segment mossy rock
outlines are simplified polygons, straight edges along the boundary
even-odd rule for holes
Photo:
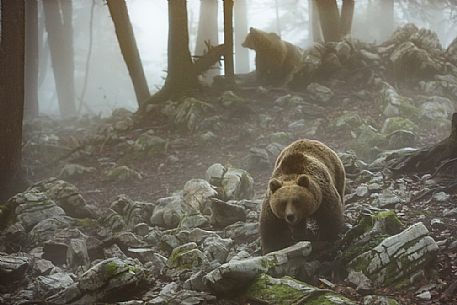
[[[266,274],[261,274],[256,279],[248,288],[244,294],[247,299],[265,304],[276,305],[291,305],[295,304],[312,305],[355,305],[356,303],[348,299],[329,290],[317,288],[287,276],[279,279],[273,278]]]
[[[416,132],[419,131],[419,127],[413,122],[410,119],[401,117],[392,117],[386,119],[383,125],[382,132],[385,134],[389,134],[397,130],[407,130],[412,132]]]

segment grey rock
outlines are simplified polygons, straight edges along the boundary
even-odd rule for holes
[[[356,195],[359,197],[366,197],[369,193],[369,191],[367,185],[361,185],[357,187],[356,191]]]
[[[156,254],[156,249],[147,247],[138,247],[132,248],[134,247],[129,247],[126,252],[126,253],[129,257],[136,258],[142,263],[145,264],[149,262],[155,258],[157,253]]]
[[[63,178],[68,178],[82,176],[86,174],[92,173],[96,170],[95,169],[94,167],[88,167],[77,164],[65,164],[60,173],[59,176]]]
[[[210,166],[207,170],[205,177],[208,182],[212,185],[216,187],[221,189],[221,194],[218,196],[226,200],[235,199],[235,200],[244,199],[251,199],[254,195],[254,183],[253,179],[248,172],[244,171],[244,170],[231,167],[225,167],[218,163],[217,163]]]
[[[30,264],[30,259],[27,257],[4,255],[0,253],[0,282],[17,280],[23,278]]]
[[[105,176],[107,180],[120,182],[130,180],[142,180],[143,177],[140,173],[129,167],[124,165],[125,166],[117,166],[110,169],[105,172]]]
[[[199,211],[203,214],[209,214],[210,212],[209,206],[211,203],[211,198],[217,197],[217,191],[212,187],[208,181],[201,179],[191,179],[185,183],[183,190],[183,196],[184,202],[195,210]]]
[[[441,119],[447,119],[455,112],[455,108],[454,103],[449,99],[444,97],[434,96],[429,98],[423,103],[420,106],[421,113],[422,117],[432,120]]]
[[[309,92],[314,99],[321,103],[326,103],[330,101],[334,95],[333,91],[329,88],[325,86],[321,85],[317,83],[312,83],[307,86],[307,92]]]
[[[43,276],[39,276],[36,278],[36,282],[38,290],[38,294],[43,298],[53,295],[66,288],[72,285],[74,281],[68,273],[58,272],[59,273],[54,273],[50,275]]]
[[[67,265],[74,268],[79,267],[87,267],[90,263],[90,259],[88,254],[85,240],[83,239],[77,238],[79,239],[71,239],[69,244],[68,247],[66,257]]]
[[[51,261],[44,259],[36,259],[38,260],[34,260],[33,267],[34,272],[39,275],[45,275],[49,274],[54,267],[55,267],[53,263]]]
[[[233,224],[226,227],[225,226],[224,232],[225,236],[233,239],[234,240],[241,240],[245,242],[257,238],[259,233],[258,228],[258,222],[252,223],[237,222]]]
[[[225,263],[231,247],[233,243],[233,239],[224,239],[218,236],[211,236],[206,238],[203,242],[202,247],[204,250],[205,256],[211,261],[216,260],[219,264]]]
[[[425,301],[430,300],[431,300],[432,296],[430,291],[424,291],[424,292],[417,294],[416,297],[417,299]]]
[[[92,208],[87,204],[85,200],[82,196],[77,188],[72,184],[62,180],[52,177],[47,179],[43,180],[32,186],[31,190],[36,190],[43,192],[59,206],[65,211],[66,215],[77,218],[94,218],[95,214]]]
[[[117,213],[122,216],[125,223],[128,229],[133,230],[135,226],[141,223],[148,223],[155,207],[154,204],[150,203],[134,201],[125,195],[119,195],[115,200],[115,201],[111,203],[110,208]]]
[[[209,220],[207,216],[201,215],[200,213],[196,213],[194,214],[189,214],[184,216],[181,221],[179,225],[180,229],[188,229],[207,226],[209,224]]]
[[[149,226],[145,223],[139,223],[134,226],[133,231],[136,235],[143,236],[145,236],[149,234]]]
[[[175,228],[180,222],[184,215],[188,213],[192,213],[194,210],[192,207],[185,203],[183,197],[179,194],[175,194],[173,197],[162,198],[157,201],[156,206],[151,217],[150,222],[152,225],[156,225],[161,227],[170,228]]]
[[[132,146],[135,151],[142,152],[148,154],[149,156],[153,156],[159,153],[164,152],[167,141],[156,135],[155,135],[153,130],[149,130],[139,136],[135,141]]]
[[[30,232],[30,237],[34,245],[42,245],[46,241],[50,240],[54,236],[55,236],[57,232],[63,229],[71,227],[74,223],[74,220],[72,218],[63,216],[58,216],[47,219],[41,221],[36,225],[33,228]]]
[[[411,131],[405,130],[396,130],[387,136],[388,146],[387,144],[388,149],[398,149],[406,147],[411,147],[415,146],[417,137],[415,133]]]
[[[216,226],[225,227],[234,223],[238,221],[246,221],[246,213],[245,209],[241,205],[230,203],[225,202],[218,199],[213,199],[211,202],[211,223]]]
[[[152,305],[196,305],[216,300],[215,296],[210,295],[204,292],[201,292],[183,289],[179,290],[176,283],[170,283],[165,286],[160,292],[158,296],[149,302]]]
[[[172,252],[168,260],[167,259],[167,264],[170,268],[187,269],[197,268],[201,266],[206,260],[205,256],[197,247],[197,243],[191,242],[175,248]]]
[[[163,273],[163,271],[167,264],[167,258],[157,253],[153,253],[148,262],[146,262],[144,266],[147,271],[151,274],[155,276],[157,276]]]
[[[362,305],[399,305],[399,303],[394,299],[387,296],[373,295],[367,295],[369,296],[365,296],[362,301]]]
[[[438,246],[429,233],[426,227],[421,223],[416,223],[397,235],[389,237],[384,240],[377,246],[353,259],[348,265],[348,271],[363,272],[367,278],[371,280],[376,287],[384,287],[400,280],[419,270],[431,260],[438,249]]]
[[[38,223],[43,220],[57,216],[62,216],[66,214],[63,209],[56,205],[54,201],[50,199],[43,193],[35,193],[29,192],[27,193],[20,193],[16,195],[10,200],[14,201],[17,205],[15,210],[16,216],[18,220],[24,227],[28,231],[32,229],[34,225]]]
[[[435,202],[442,203],[446,202],[450,199],[450,195],[448,193],[442,192],[438,192],[433,195],[432,198]]]
[[[115,211],[109,208],[109,209],[104,210],[104,212],[101,218],[100,219],[100,224],[107,228],[112,232],[118,232],[122,230],[126,227],[126,225],[122,216]]]

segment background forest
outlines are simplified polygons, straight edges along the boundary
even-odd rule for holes
[[[453,0],[105,0],[0,0],[0,305],[56,304],[317,305],[457,304],[457,2]],[[278,222],[290,241],[275,240],[286,248],[268,253],[263,244],[261,208],[272,193],[271,177],[277,156],[298,138],[319,140],[335,151],[346,171],[344,194],[338,189],[338,199],[344,199],[344,211],[337,211],[344,226],[336,241],[321,240],[321,228],[335,228],[334,221],[320,222],[317,211],[304,220],[297,236],[296,228]],[[309,187],[311,181],[297,176],[296,186]],[[274,238],[280,229],[268,228]]]

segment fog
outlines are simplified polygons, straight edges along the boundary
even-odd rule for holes
[[[109,12],[104,1],[95,0],[93,28],[90,27],[91,1],[73,1],[73,20],[75,71],[75,91],[77,103],[80,102],[86,71],[86,62],[88,54],[90,31],[93,31],[93,43],[88,72],[87,89],[84,99],[88,107],[83,107],[81,113],[108,115],[113,108],[124,107],[133,111],[138,107],[130,78],[120,51]],[[166,0],[130,0],[127,5],[151,94],[157,91],[162,85],[166,75],[167,59],[168,8]],[[310,47],[308,1],[300,1],[294,0],[280,1],[276,12],[275,0],[249,0],[248,5],[248,25],[267,31],[280,32],[282,38],[303,48]],[[437,32],[444,47],[455,37],[455,10],[445,9],[432,3],[415,12],[410,9],[422,6],[407,5],[405,1],[395,3],[395,26],[414,21],[419,27],[425,27]],[[39,56],[40,63],[39,104],[41,114],[57,115],[59,111],[54,79],[46,37],[46,32],[43,28],[43,10],[39,7],[39,17],[42,34]],[[353,25],[353,36],[364,41],[379,42],[386,38],[379,34],[379,30],[383,25],[383,20],[368,20],[367,10],[369,1],[356,1]],[[200,0],[188,0],[188,16],[191,54],[194,52],[199,16]],[[223,41],[223,31],[222,1],[219,5],[219,42]],[[251,70],[255,69],[254,60],[255,52],[250,52]]]

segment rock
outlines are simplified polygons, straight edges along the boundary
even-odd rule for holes
[[[106,170],[105,175],[107,180],[120,182],[130,180],[142,180],[142,175],[138,172],[132,169],[127,166],[117,166],[107,171]]]
[[[149,156],[154,156],[165,151],[165,146],[166,148],[167,141],[156,135],[155,135],[153,130],[149,130],[139,136],[134,142],[132,146],[134,151],[143,153]]]
[[[350,130],[353,129],[358,128],[363,122],[360,116],[357,112],[348,111],[344,111],[342,115],[336,118],[335,122],[334,124],[336,128],[346,128]]]
[[[172,252],[168,260],[167,259],[167,264],[170,268],[187,269],[197,268],[201,266],[206,260],[205,255],[201,251],[197,249],[197,243],[191,242],[175,248]]]
[[[229,200],[252,199],[254,195],[254,181],[250,174],[244,170],[231,167],[227,168],[217,162],[209,167],[206,172],[205,178],[209,183],[217,188],[220,192],[219,196],[225,200]]]
[[[250,285],[245,293],[245,297],[250,300],[270,305],[279,304],[289,305],[296,304],[318,304],[341,305],[355,305],[356,303],[341,295],[336,294],[330,290],[317,288],[287,276],[282,278],[274,278],[262,273],[251,285]]]
[[[173,228],[177,227],[184,215],[188,213],[195,213],[193,209],[187,204],[185,204],[182,195],[176,194],[171,197],[163,198],[159,199],[157,202],[150,220],[151,224],[166,228]]]
[[[111,203],[110,208],[117,213],[122,216],[124,221],[126,224],[128,229],[133,230],[137,224],[149,222],[151,216],[155,207],[155,205],[151,203],[141,202],[131,200],[128,196],[124,195],[119,195],[115,200],[115,201]]]
[[[455,107],[453,103],[450,99],[443,97],[436,96],[428,98],[425,102],[420,105],[421,116],[428,119],[432,120],[441,119],[449,119],[455,111]]]
[[[445,209],[443,212],[443,216],[448,217],[450,217],[457,216],[457,208],[452,208],[454,209]]]
[[[95,214],[92,208],[88,205],[76,186],[68,182],[52,177],[41,181],[31,187],[30,190],[37,190],[44,193],[65,211],[66,215],[77,218],[94,218]]]
[[[133,295],[142,286],[144,279],[144,271],[141,265],[137,264],[133,259],[122,260],[118,258],[110,258],[98,263],[81,275],[78,284],[79,289],[85,294],[95,294],[97,301],[104,301],[109,302],[113,300],[125,299],[129,295]]]
[[[269,137],[269,141],[273,143],[278,143],[282,145],[288,145],[291,141],[291,136],[289,133],[283,132],[275,132],[277,133],[270,134]]]
[[[409,119],[400,117],[391,117],[386,119],[384,123],[381,131],[385,134],[389,134],[395,131],[400,130],[405,130],[413,132],[417,132],[419,129],[419,127]]]
[[[100,221],[100,224],[107,228],[111,231],[114,232],[118,232],[124,229],[126,226],[122,216],[120,215],[115,211],[110,208],[105,210],[102,216],[99,221]]]
[[[211,224],[220,227],[225,227],[234,223],[238,221],[246,221],[246,212],[244,208],[238,204],[234,203],[229,203],[216,199],[212,199],[211,208]]]
[[[433,229],[442,229],[446,228],[446,226],[445,224],[441,219],[437,218],[433,218],[432,220],[431,218],[430,224]]]
[[[156,251],[154,248],[146,247],[128,247],[126,251],[126,253],[129,257],[136,258],[142,263],[145,264],[150,261],[154,259],[155,259]]]
[[[83,267],[83,268],[89,266],[90,262],[90,258],[89,258],[87,250],[86,243],[84,239],[71,239],[67,250],[66,257],[67,265],[72,268]]]
[[[183,198],[185,203],[189,206],[197,211],[199,211],[203,214],[209,214],[210,210],[211,198],[217,197],[217,192],[210,184],[210,183],[202,179],[191,179],[185,183],[183,190]]]
[[[40,275],[46,275],[50,273],[55,267],[52,263],[51,261],[44,259],[35,259],[33,265],[33,270],[35,274]]]
[[[424,291],[424,292],[417,294],[416,297],[417,299],[425,301],[430,300],[431,300],[432,297],[430,291]]]
[[[45,298],[49,296],[53,295],[70,286],[74,283],[73,279],[68,273],[58,272],[59,273],[54,273],[50,275],[42,276],[38,276],[36,279],[36,284],[38,289],[38,293],[41,298]]]
[[[211,107],[211,105],[205,102],[192,97],[188,97],[181,101],[176,108],[176,113],[174,119],[175,124],[183,127],[190,131],[193,131],[199,128],[199,124],[202,120],[203,116]]]
[[[331,100],[334,95],[333,91],[329,88],[325,86],[323,86],[317,83],[312,83],[307,86],[307,90],[311,95],[313,99],[320,103],[327,103]]]
[[[50,240],[60,231],[64,229],[69,228],[77,223],[74,219],[64,216],[58,216],[47,219],[41,221],[36,225],[33,228],[30,232],[29,235],[32,242],[35,246],[41,245],[45,242]]]
[[[432,201],[433,200],[438,203],[444,203],[448,201],[449,201],[450,197],[451,196],[447,193],[443,192],[437,192],[439,193],[435,193],[432,197]]]
[[[0,252],[0,282],[5,283],[18,280],[23,278],[30,264],[30,259],[26,257],[16,256],[5,255]]]
[[[387,190],[385,190],[372,202],[373,206],[374,206],[382,208],[392,208],[396,206],[396,205],[400,203],[404,203],[405,201],[397,195]]]
[[[237,260],[233,260],[220,266],[209,273],[204,277],[205,285],[212,291],[219,294],[229,294],[244,288],[254,280],[258,276],[263,273],[270,273],[276,276],[281,276],[287,274],[292,275],[299,272],[301,265],[304,263],[311,252],[311,242],[300,242],[292,246],[276,252],[272,252],[265,256]]]
[[[368,195],[369,193],[367,185],[361,185],[357,187],[356,191],[356,195],[359,197],[364,197]]]
[[[449,45],[446,51],[446,56],[449,61],[455,65],[457,65],[457,36]]]
[[[370,279],[366,277],[364,273],[351,270],[349,273],[348,278],[347,278],[349,282],[356,286],[356,290],[360,293],[363,294],[366,292],[372,291],[373,287],[373,285]]]
[[[65,164],[60,173],[59,176],[63,178],[69,178],[73,177],[82,176],[89,173],[93,173],[96,169],[93,167],[88,167],[77,164]]]
[[[405,130],[396,130],[387,136],[388,145],[387,143],[388,150],[389,149],[398,149],[406,147],[414,147],[416,143],[417,138],[415,133],[411,131]]]
[[[167,258],[157,253],[153,253],[149,259],[149,261],[145,263],[144,268],[151,274],[155,276],[162,275],[163,271],[167,264]]]
[[[393,86],[383,81],[378,99],[381,104],[385,106],[383,114],[388,117],[394,117],[403,116],[413,118],[419,118],[420,114],[420,110],[416,106],[412,104],[411,100],[407,98],[400,95]]]
[[[363,272],[367,278],[371,280],[376,287],[385,287],[394,283],[397,283],[426,265],[434,256],[435,252],[438,250],[438,246],[429,233],[426,227],[421,223],[416,223],[397,235],[392,236],[385,239],[377,246],[353,259],[348,265],[348,271]]]
[[[148,235],[149,231],[149,227],[146,223],[142,222],[144,223],[139,223],[134,226],[133,231],[136,235],[143,236],[143,237],[147,235]]]
[[[245,242],[257,238],[259,233],[258,228],[258,222],[251,223],[237,222],[224,228],[224,232],[225,236],[239,241],[241,240]]]
[[[57,216],[62,216],[66,214],[63,209],[56,205],[54,201],[48,198],[44,193],[27,192],[25,193],[20,193],[11,198],[10,201],[14,202],[17,206],[15,212],[17,219],[24,227],[28,231],[32,229],[36,224],[43,220]]]
[[[253,147],[255,148],[251,148],[249,153],[245,158],[245,167],[249,170],[259,170],[271,167],[269,154],[268,153],[266,149],[258,148]]]
[[[237,105],[243,104],[247,102],[244,98],[242,98],[237,95],[232,91],[225,91],[222,95],[219,100],[221,104],[225,107],[229,108],[235,106],[239,106]]]
[[[367,295],[369,296],[365,296],[362,301],[362,305],[400,305],[396,300],[387,296],[373,295]]]
[[[200,140],[204,143],[208,144],[211,143],[215,143],[218,139],[218,137],[211,131],[207,131],[199,136]]]
[[[170,305],[192,305],[205,304],[208,302],[214,301],[217,298],[204,292],[200,292],[189,290],[184,289],[178,290],[177,283],[169,283],[162,289],[157,297],[153,299],[148,303],[152,305],[161,305],[165,304]]]
[[[200,213],[197,213],[193,214],[188,214],[183,217],[179,225],[180,229],[188,229],[208,226],[209,222],[209,220],[207,216],[201,215]]]
[[[204,249],[205,256],[211,261],[217,260],[216,261],[221,264],[225,263],[230,249],[233,244],[233,240],[229,238],[228,239],[224,239],[218,236],[210,236],[205,239],[202,244],[202,248]]]

